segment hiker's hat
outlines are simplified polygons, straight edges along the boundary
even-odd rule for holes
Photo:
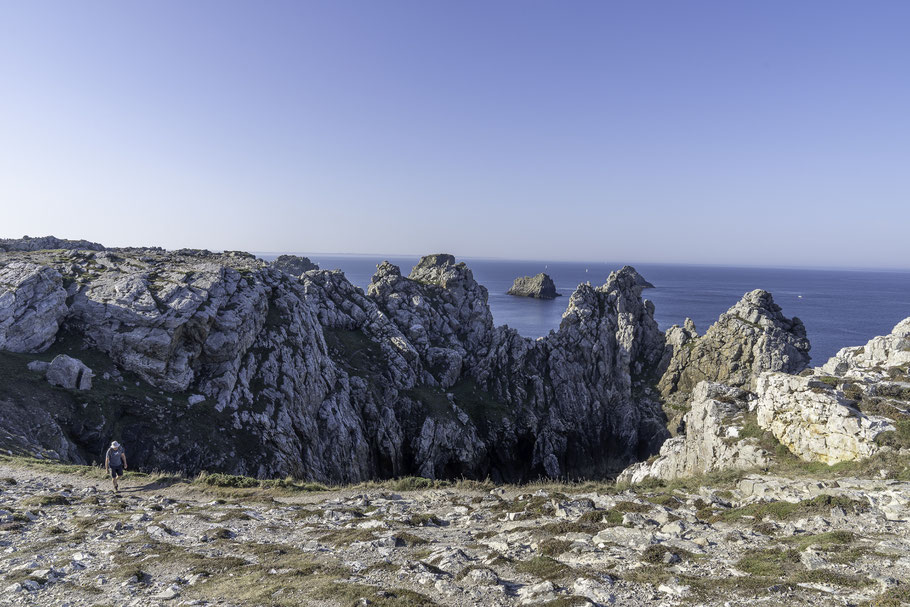
[[[115,449],[120,447],[120,443],[116,441],[113,441],[111,445],[111,447],[115,448]]]

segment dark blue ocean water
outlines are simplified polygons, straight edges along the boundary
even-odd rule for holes
[[[820,365],[842,347],[860,345],[877,335],[889,333],[895,324],[910,315],[910,272],[741,268],[709,266],[635,264],[636,269],[657,288],[644,290],[643,296],[655,303],[655,317],[661,329],[682,323],[687,316],[693,319],[700,334],[745,293],[757,288],[768,290],[787,317],[797,316],[805,323],[811,344],[812,365]],[[594,286],[603,284],[610,272],[625,264],[463,259],[473,271],[476,280],[489,289],[489,301],[496,325],[505,324],[527,337],[540,337],[557,328],[572,292],[578,284],[590,281]],[[307,255],[323,269],[341,269],[352,283],[366,289],[378,263],[385,259],[400,266],[405,276],[419,259],[415,257],[329,256]],[[550,302],[505,295],[515,277],[547,272],[564,296]],[[262,259],[272,260],[277,255],[261,254]]]

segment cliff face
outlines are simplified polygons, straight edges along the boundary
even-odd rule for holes
[[[656,451],[667,435],[656,395],[650,390],[666,346],[633,269],[613,273],[603,287],[580,286],[571,298],[559,330],[539,341],[493,325],[485,288],[477,284],[468,268],[446,255],[424,257],[407,278],[392,264],[381,264],[366,295],[337,272],[311,271],[296,278],[246,254],[146,249],[9,252],[0,257],[0,366],[5,380],[0,400],[0,425],[10,430],[3,446],[16,453],[49,450],[77,462],[98,459],[112,436],[129,445],[134,465],[193,471],[208,469],[263,476],[291,475],[328,481],[350,481],[405,474],[441,477],[468,476],[517,481],[538,476],[604,476]],[[51,387],[33,362],[65,353],[86,363],[94,375],[90,391]],[[28,431],[29,422],[46,428],[40,433]]]

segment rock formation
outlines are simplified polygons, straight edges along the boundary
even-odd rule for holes
[[[67,311],[66,300],[67,294],[63,287],[61,274],[52,268],[26,262],[16,261],[0,267],[0,349],[15,352],[40,352],[49,347],[55,339],[60,325]]]
[[[294,276],[243,252],[143,249],[9,251],[0,255],[0,373],[5,383],[0,405],[0,446],[14,452],[54,453],[80,463],[99,459],[113,433],[130,445],[133,465],[194,472],[205,469],[267,477],[286,475],[338,483],[414,474],[434,478],[468,477],[520,482],[542,476],[603,478],[658,452],[668,436],[662,391],[690,408],[688,435],[665,446],[659,476],[711,469],[710,460],[737,467],[760,460],[760,453],[725,449],[731,429],[742,425],[742,398],[708,385],[692,399],[686,397],[703,378],[731,385],[729,389],[758,390],[762,421],[788,446],[802,454],[799,442],[786,438],[805,425],[776,385],[798,392],[792,376],[770,376],[756,387],[756,376],[765,371],[799,372],[809,358],[803,323],[785,318],[765,291],[750,292],[700,338],[691,322],[662,334],[655,323],[653,304],[640,296],[647,283],[630,267],[612,273],[604,286],[580,285],[570,298],[558,330],[539,340],[525,339],[509,328],[494,326],[486,292],[466,265],[445,254],[425,256],[406,277],[388,261],[379,265],[366,294],[338,272],[310,270]],[[891,336],[839,354],[831,369],[862,394],[854,409],[895,410],[894,421],[902,410],[888,394],[900,394],[906,356],[906,326]],[[899,429],[899,421],[877,425],[860,443],[879,442]],[[809,394],[818,395],[816,380],[807,379]],[[876,369],[888,363],[889,384]]]
[[[516,278],[512,286],[507,292],[507,294],[516,296],[529,297],[540,299],[553,299],[561,295],[557,291],[554,283],[550,276],[544,273],[540,273],[532,277],[528,276]]]
[[[717,320],[701,338],[697,336],[694,325],[689,319],[684,328],[674,327],[667,332],[667,341],[672,349],[672,354],[659,384],[660,391],[666,397],[678,392],[688,395],[699,381],[717,382],[740,388],[752,389],[759,374],[765,371],[779,371],[785,373],[798,373],[808,365],[810,346],[803,323],[797,318],[787,319],[774,302],[770,293],[759,289],[747,294]]]
[[[800,458],[832,464],[870,457],[889,445],[889,437],[896,435],[898,425],[909,429],[910,413],[910,317],[897,325],[890,335],[875,337],[864,346],[842,349],[823,366],[799,377],[770,373],[763,374],[759,379],[756,391],[758,395],[757,408],[759,424],[770,430],[778,440]],[[910,447],[901,443],[897,447]]]
[[[625,269],[610,276],[604,287],[581,286],[571,298],[559,330],[542,340],[527,339],[492,322],[486,292],[466,266],[448,255],[425,256],[406,279],[394,265],[381,263],[366,295],[337,272],[309,271],[296,278],[244,253],[192,250],[110,249],[4,253],[0,260],[3,283],[3,350],[32,352],[31,360],[0,353],[0,365],[12,375],[6,393],[17,402],[37,394],[41,410],[53,416],[66,445],[32,438],[34,451],[51,448],[81,462],[99,458],[115,427],[123,442],[133,444],[131,464],[191,471],[206,469],[265,476],[291,476],[343,482],[415,473],[431,477],[468,476],[520,481],[542,475],[603,477],[657,451],[667,435],[659,402],[649,385],[664,354],[664,338],[653,319],[653,306],[642,299],[638,274]],[[25,365],[63,354],[86,362],[94,373],[92,388],[79,395],[51,388]],[[131,414],[141,404],[143,417]]]
[[[910,318],[896,326],[890,335],[873,338],[864,346],[843,349],[820,368],[803,370],[798,376],[767,370],[754,377],[754,395],[736,388],[702,382],[698,384],[687,405],[683,435],[666,441],[658,458],[631,466],[619,476],[623,480],[636,483],[652,478],[669,479],[715,471],[764,467],[772,464],[776,456],[761,447],[756,439],[760,437],[784,447],[801,460],[831,464],[861,460],[886,452],[910,452]],[[668,330],[668,344],[684,342],[694,328]],[[745,398],[734,397],[733,392],[749,395]]]
[[[686,435],[666,440],[657,458],[628,467],[618,478],[619,481],[637,483],[649,477],[668,480],[721,470],[746,470],[766,466],[770,460],[770,454],[758,445],[756,437],[742,437],[743,432],[748,422],[748,393],[741,389],[708,382],[699,382],[693,393],[689,411],[685,416]]]
[[[313,270],[318,270],[319,266],[306,257],[293,255],[281,255],[269,264],[270,266],[281,271],[294,276],[298,276],[306,272]]]

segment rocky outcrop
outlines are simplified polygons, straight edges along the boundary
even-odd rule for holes
[[[319,266],[306,257],[293,255],[281,255],[269,264],[270,266],[278,270],[293,276],[298,276],[306,272],[319,269]]]
[[[758,421],[761,426],[770,430],[780,442],[801,459],[831,464],[862,459],[874,455],[880,448],[874,440],[880,433],[896,430],[889,421],[881,417],[861,414],[844,395],[833,386],[814,377],[798,377],[776,373],[766,373],[759,378],[756,390],[759,397],[757,405]]]
[[[506,293],[510,295],[535,298],[540,299],[553,299],[560,295],[557,291],[554,283],[550,276],[544,273],[540,273],[532,277],[528,276],[516,278],[512,286]]]
[[[842,349],[824,365],[811,373],[798,377],[767,373],[760,376],[756,389],[758,396],[758,421],[792,452],[803,459],[831,464],[862,459],[873,455],[888,447],[905,448],[910,447],[896,432],[897,426],[910,421],[910,317],[897,325],[890,335],[875,337],[864,346]]]
[[[49,347],[55,339],[60,325],[67,311],[66,300],[67,294],[63,287],[60,273],[49,267],[22,261],[17,261],[0,267],[0,349],[15,352],[40,352]]]
[[[692,395],[689,410],[685,417],[686,434],[666,441],[656,458],[630,466],[616,479],[621,482],[639,483],[649,478],[668,480],[723,470],[744,470],[767,466],[772,456],[759,445],[756,437],[742,436],[748,427],[748,393],[740,389],[709,382],[699,382]]]
[[[46,251],[5,253],[0,259],[0,272],[45,277],[60,305],[39,338],[26,342],[30,352],[51,346],[44,358],[14,358],[0,351],[0,367],[12,375],[6,392],[18,402],[37,394],[37,406],[52,416],[68,443],[64,451],[89,461],[100,456],[115,427],[122,442],[132,443],[131,465],[191,471],[205,469],[264,476],[292,476],[337,482],[413,474],[439,478],[462,476],[518,481],[543,476],[605,476],[657,451],[666,435],[662,413],[650,385],[664,352],[664,338],[653,319],[653,305],[643,300],[637,274],[624,270],[613,274],[603,287],[581,286],[572,297],[559,330],[542,340],[525,339],[506,327],[494,327],[485,288],[476,283],[469,268],[448,255],[425,256],[406,278],[393,264],[381,263],[366,295],[337,272],[309,271],[293,277],[246,253],[195,250],[121,249],[100,251]],[[37,373],[24,372],[27,364],[59,353],[86,361],[94,373],[93,389],[78,393],[48,386]],[[25,279],[8,288],[7,302],[34,298]],[[22,314],[15,314],[9,326],[22,327]]]
[[[93,373],[86,365],[79,360],[63,354],[59,354],[51,361],[44,372],[48,382],[53,385],[72,390],[91,390]]]
[[[53,236],[39,237],[34,237],[24,236],[19,239],[0,239],[0,252],[5,251],[31,251],[61,249],[75,249],[101,251],[105,249],[104,245],[85,240],[76,240],[60,239]]]
[[[699,381],[717,382],[746,389],[752,389],[759,374],[765,371],[779,371],[785,373],[798,373],[808,366],[810,346],[803,323],[797,318],[787,319],[774,302],[770,292],[756,290],[744,295],[742,299],[719,318],[701,338],[696,335],[694,325],[689,320],[684,328],[675,327],[668,330],[667,341],[671,350],[666,370],[659,382],[659,388],[664,397],[679,392],[685,394],[690,393]]]
[[[846,378],[867,378],[870,373],[883,372],[887,373],[887,369],[898,369],[910,366],[910,317],[896,325],[889,335],[875,337],[863,346],[844,348],[822,366],[821,372]]]

